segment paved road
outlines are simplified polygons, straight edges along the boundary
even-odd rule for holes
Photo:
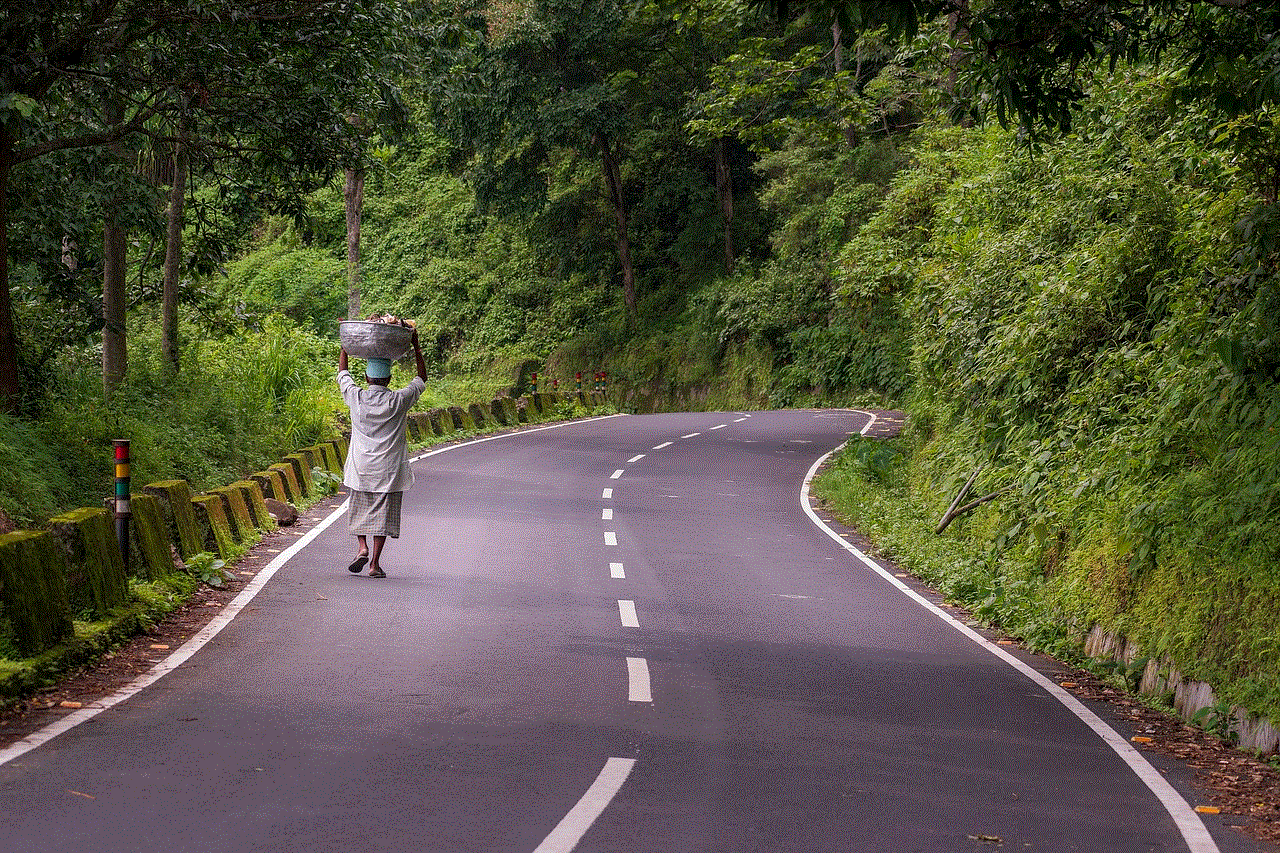
[[[385,581],[346,573],[352,542],[340,519],[287,560],[232,622],[181,667],[126,701],[0,767],[0,851],[403,851],[509,853],[752,853],[760,851],[1213,851],[1184,827],[1109,745],[1050,693],[908,597],[840,547],[801,508],[800,487],[815,460],[868,423],[869,414],[788,410],[748,415],[711,413],[611,418],[513,434],[432,454],[415,464],[419,483],[406,502],[404,537],[387,545]],[[1222,852],[1250,850],[1240,835],[1215,829]]]

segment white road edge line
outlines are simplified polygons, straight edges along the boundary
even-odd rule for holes
[[[618,479],[624,474],[624,469],[616,469],[613,473],[609,479]]]
[[[698,436],[702,434],[699,432],[695,432],[680,437],[686,439]]]
[[[604,534],[604,541],[607,546],[617,546],[617,541],[615,532],[607,531]]]
[[[602,509],[601,520],[613,520],[613,509],[607,507]]]
[[[652,701],[649,671],[646,658],[627,657],[628,673],[628,695],[629,701],[647,703]]]
[[[629,463],[633,463],[638,461],[644,458],[646,454],[637,454],[626,461]]]
[[[618,600],[619,615],[622,627],[639,628],[638,618],[634,601],[630,600]]]
[[[625,579],[624,564],[620,562],[610,562],[610,568],[611,578],[620,579]]]
[[[578,802],[532,853],[570,853],[577,845],[582,837],[618,793],[636,763],[635,759],[610,757],[594,782]]]
[[[843,443],[816,461],[809,470],[800,490],[800,501],[803,509],[813,523],[844,549],[903,593],[969,639],[985,649],[1035,683],[1075,715],[1100,737],[1152,792],[1164,807],[1176,824],[1191,853],[1220,853],[1219,848],[1201,819],[1191,806],[1128,741],[1062,687],[1033,668],[976,632],[918,593],[845,540],[818,517],[810,505],[810,486],[820,465],[844,447]],[[874,413],[854,409],[872,418],[859,434],[865,436],[877,419]]]
[[[716,430],[721,429],[727,426],[727,424],[719,424],[721,425],[714,426],[710,428],[709,427],[709,431],[713,431]]]
[[[674,442],[668,441],[660,444],[652,448],[652,450],[660,450],[670,446]]]
[[[605,488],[602,493],[601,500],[611,500],[613,496],[613,488]]]
[[[261,590],[276,572],[322,532],[345,514],[347,505],[345,501],[287,549],[276,556],[200,631],[149,670],[115,692],[71,713],[16,742],[0,750],[0,767],[130,698],[177,668],[226,627]],[[601,417],[566,422],[472,440],[440,448],[414,458],[411,462],[453,449],[503,438],[593,421],[619,417],[625,415],[607,415]]]

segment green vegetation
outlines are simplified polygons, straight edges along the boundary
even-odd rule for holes
[[[110,438],[133,438],[136,482],[183,477],[200,488],[223,484],[341,430],[343,411],[332,380],[338,319],[380,310],[417,319],[433,380],[422,407],[467,404],[557,380],[566,392],[608,370],[611,405],[623,410],[865,404],[902,405],[910,414],[906,435],[891,446],[855,443],[819,488],[884,546],[950,595],[1040,647],[1064,654],[1093,625],[1124,635],[1230,699],[1280,719],[1280,608],[1274,603],[1280,565],[1280,129],[1275,4],[1105,0],[1088,6],[907,0],[738,3],[512,0],[444,5],[368,0],[350,17],[343,3],[282,4],[285,23],[253,22],[255,3],[121,4],[111,19],[138,39],[59,65],[58,40],[83,34],[88,4],[61,0],[0,28],[4,56],[29,58],[0,91],[0,184],[7,199],[0,332],[0,395],[12,403],[0,426],[0,511],[25,527],[106,493]],[[183,50],[177,20],[195,32]]]

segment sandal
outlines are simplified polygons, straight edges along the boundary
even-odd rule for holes
[[[360,554],[348,565],[348,571],[354,574],[359,574],[367,563],[369,558],[367,554]]]
[[[368,573],[368,577],[375,578],[383,578],[387,577],[385,573],[380,567],[376,569],[372,570]]]

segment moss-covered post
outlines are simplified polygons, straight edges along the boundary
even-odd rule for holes
[[[115,466],[115,504],[114,515],[116,535],[126,573],[129,569],[130,557],[130,546],[129,525],[131,517],[130,492],[130,440],[126,439],[113,439]]]
[[[73,633],[71,614],[65,586],[65,573],[60,554],[49,533],[41,531],[17,531],[0,536],[0,602],[3,606],[3,615],[10,623],[19,653],[25,656],[35,655],[52,647]]]
[[[82,508],[58,515],[48,521],[53,540],[59,547],[66,573],[66,593],[74,613],[87,612],[99,619],[128,600],[125,555],[131,546],[127,538],[123,553],[112,532],[112,519],[104,509]]]
[[[295,468],[292,464],[282,462],[270,465],[267,472],[274,472],[279,475],[284,492],[284,496],[276,495],[277,499],[291,503],[299,501],[302,495]]]
[[[143,487],[143,492],[154,496],[158,499],[166,514],[166,519],[170,525],[169,538],[177,546],[181,557],[188,558],[204,550],[194,509],[192,505],[192,494],[189,484],[184,480],[169,480],[152,483]]]
[[[286,455],[283,462],[293,466],[295,474],[295,481],[299,488],[300,496],[310,496],[314,494],[314,489],[309,462],[306,456],[300,452]]]
[[[202,535],[203,550],[215,552],[223,559],[232,559],[236,550],[235,543],[222,498],[215,494],[195,495],[191,499],[195,514]]]

